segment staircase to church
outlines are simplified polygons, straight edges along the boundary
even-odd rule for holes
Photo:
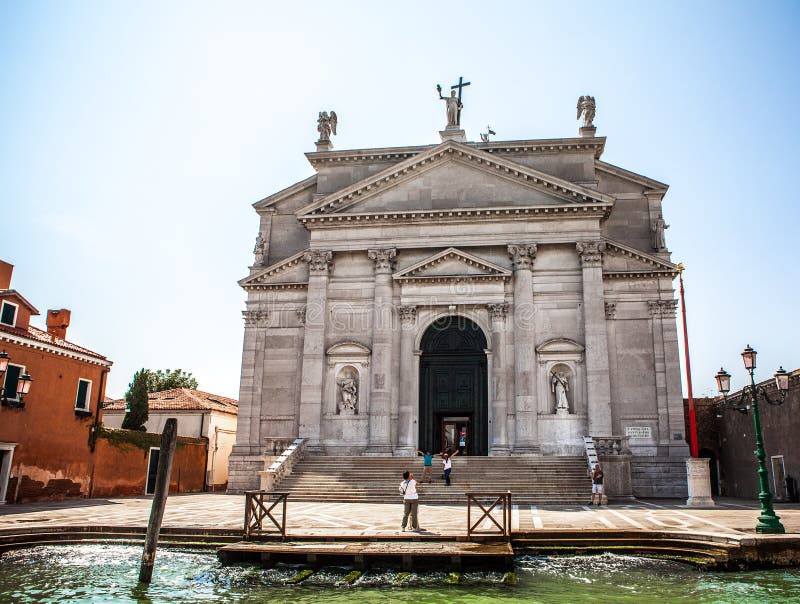
[[[420,501],[425,504],[464,504],[466,491],[512,491],[512,502],[516,504],[586,504],[590,498],[591,486],[584,457],[457,457],[453,459],[452,484],[448,488],[441,478],[441,459],[434,459],[432,483],[419,485]],[[292,474],[284,479],[275,489],[289,492],[292,501],[310,501],[396,503],[402,498],[398,488],[404,470],[409,469],[419,481],[422,475],[422,457],[308,456],[296,465]]]

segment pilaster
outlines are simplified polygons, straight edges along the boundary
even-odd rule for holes
[[[413,455],[416,451],[417,434],[415,429],[416,423],[416,409],[418,409],[418,392],[416,388],[418,379],[418,356],[414,356],[414,340],[417,312],[415,306],[399,306],[398,311],[400,322],[400,353],[399,416],[398,420],[399,428],[398,446],[395,450],[395,454],[406,455]]]
[[[306,448],[312,451],[321,447],[320,432],[322,417],[322,400],[324,373],[325,336],[327,313],[327,293],[330,269],[332,262],[332,252],[325,250],[310,250],[304,254],[303,259],[309,266],[309,276],[306,301],[299,417],[299,436],[307,439]]]
[[[260,309],[256,310],[251,309],[242,312],[245,324],[243,348],[238,421],[239,428],[236,436],[235,453],[243,455],[257,455],[261,454],[260,429],[261,402],[260,393],[262,388],[265,348],[265,334],[269,315],[268,311]]]
[[[374,276],[372,370],[369,421],[369,444],[368,451],[373,454],[392,455],[390,422],[392,378],[392,340],[394,316],[392,301],[392,270],[396,253],[396,248],[368,249],[368,258],[374,262]]]
[[[537,453],[539,449],[538,438],[538,409],[536,399],[535,374],[535,317],[533,299],[533,289],[532,268],[538,247],[534,243],[508,244],[508,253],[512,261],[514,273],[514,299],[513,303],[515,375],[515,397],[514,404],[516,419],[516,433],[513,448],[515,453]]]
[[[493,362],[491,380],[491,416],[493,420],[493,428],[490,445],[490,455],[508,455],[510,451],[508,441],[507,421],[508,417],[507,370],[506,351],[506,319],[508,308],[507,303],[487,305],[491,321]]]
[[[576,250],[581,259],[582,269],[582,288],[583,304],[588,405],[588,425],[590,436],[607,436],[613,434],[611,408],[607,330],[602,271],[602,259],[605,248],[604,241],[585,241],[576,243]]]

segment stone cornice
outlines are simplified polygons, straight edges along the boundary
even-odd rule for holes
[[[567,152],[581,152],[592,151],[595,157],[599,158],[603,151],[606,140],[605,136],[589,138],[579,137],[577,138],[520,140],[510,141],[496,141],[488,143],[470,142],[464,145],[496,154],[543,154]],[[435,145],[385,148],[373,148],[315,152],[309,152],[305,154],[309,162],[315,167],[331,164],[388,161],[401,161],[435,147]]]
[[[261,270],[255,274],[251,275],[240,280],[238,284],[244,288],[255,285],[263,285],[262,280],[266,278],[275,276],[287,271],[303,262],[303,256],[309,250],[305,249],[290,257],[273,264]]]
[[[606,173],[641,185],[656,192],[666,193],[669,187],[669,185],[608,163],[598,160],[595,163],[595,170]]]
[[[276,290],[301,289],[307,289],[308,284],[304,282],[289,282],[285,283],[256,283],[241,285],[247,291]]]
[[[677,276],[677,265],[637,249],[607,238],[605,240],[607,250],[613,253],[633,258],[643,262],[664,271],[674,272]]]
[[[604,272],[603,275],[603,279],[648,279],[666,277],[673,278],[677,275],[677,271],[674,272],[666,270],[651,270],[647,271],[626,271]]]
[[[317,173],[311,176],[267,197],[252,204],[256,210],[264,210],[293,195],[316,185],[317,179]]]
[[[591,205],[578,204],[519,207],[514,206],[477,208],[457,208],[446,210],[407,210],[391,212],[387,211],[359,213],[311,214],[298,217],[307,229],[321,228],[351,227],[357,224],[389,224],[397,222],[435,222],[456,223],[473,221],[477,218],[486,221],[530,220],[533,216],[540,219],[564,219],[593,217],[606,218],[610,213],[613,203],[599,203]]]
[[[456,277],[463,278],[482,277],[507,278],[511,276],[511,272],[500,266],[453,247],[450,247],[434,255],[424,259],[392,275],[397,280],[418,279],[430,280],[431,279]],[[481,275],[469,274],[447,275],[431,275],[427,276],[419,274],[424,270],[450,259],[455,259],[469,266],[477,267],[487,272]]]
[[[418,170],[423,171],[441,162],[455,160],[468,164],[472,163],[484,170],[490,170],[510,180],[518,182],[547,193],[570,203],[604,203],[613,204],[614,197],[564,180],[470,146],[449,140],[360,181],[331,194],[298,210],[294,214],[299,217],[304,217],[310,214],[324,214],[343,209],[377,193],[415,176]]]

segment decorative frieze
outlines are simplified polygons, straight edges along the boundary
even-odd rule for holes
[[[605,302],[605,315],[607,320],[614,320],[616,317],[616,303]]]
[[[332,252],[328,250],[309,250],[305,252],[304,251],[302,259],[309,265],[309,270],[311,274],[322,274],[327,275],[332,264]]]
[[[386,248],[384,249],[372,249],[368,250],[368,258],[374,262],[376,271],[383,271],[392,270],[395,258],[397,254],[396,248]]]
[[[523,244],[509,244],[507,248],[514,270],[531,269],[536,256],[537,246],[535,243],[527,243]]]
[[[576,250],[580,257],[584,266],[601,266],[603,254],[605,250],[606,245],[604,241],[585,241],[576,243]]]
[[[489,304],[487,307],[492,321],[504,322],[506,318],[508,310],[508,303],[501,303],[499,304]]]
[[[245,327],[265,327],[269,318],[269,312],[265,310],[246,310],[242,312],[245,324]]]

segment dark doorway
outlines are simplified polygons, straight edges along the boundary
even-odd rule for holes
[[[160,448],[151,448],[148,465],[146,488],[146,494],[154,494],[157,474],[160,451]]]
[[[452,316],[437,320],[426,331],[421,341],[420,378],[419,440],[422,449],[437,452],[447,449],[461,449],[464,455],[488,455],[488,419],[486,338],[482,330],[472,321],[463,317]]]
[[[698,453],[698,457],[709,459],[710,481],[712,496],[719,496],[720,494],[719,476],[718,467],[718,462],[716,457],[712,451],[707,449],[701,449]]]

